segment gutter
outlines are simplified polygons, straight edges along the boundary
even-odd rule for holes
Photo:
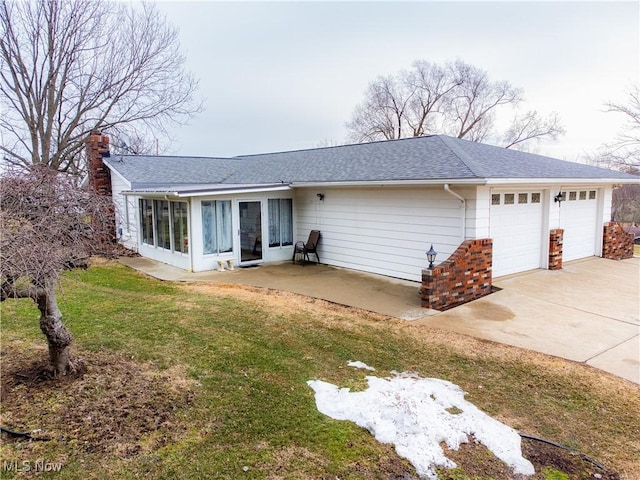
[[[295,181],[290,183],[291,187],[315,187],[319,188],[324,187],[367,187],[386,186],[433,185],[438,186],[449,181],[455,181],[456,184],[481,185],[487,185],[486,179],[473,178],[467,179],[464,178],[460,179],[450,178],[452,179],[433,179],[411,180],[376,180],[354,181],[309,181],[311,182]]]
[[[509,187],[514,185],[523,186],[529,185],[533,186],[546,185],[556,185],[561,184],[568,188],[584,186],[603,185],[608,185],[631,184],[638,183],[638,178],[573,178],[575,177],[567,178],[549,177],[551,178],[495,178],[487,179],[485,184],[490,186]]]
[[[466,237],[466,202],[465,198],[450,189],[449,184],[445,183],[444,186],[444,190],[448,193],[460,200],[462,205],[462,241],[461,243],[465,241]]]

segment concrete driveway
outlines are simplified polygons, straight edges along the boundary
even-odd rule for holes
[[[419,283],[320,265],[295,266],[289,262],[231,271],[191,273],[145,258],[121,258],[122,263],[160,279],[172,281],[234,283],[289,291],[408,320],[414,324],[448,330],[585,363],[636,383],[640,384],[640,258],[617,261],[594,258],[568,263],[559,271],[538,270],[494,280],[494,285],[502,289],[494,294],[444,312],[420,308]]]
[[[415,322],[423,325],[445,329],[485,339],[529,349],[587,364],[640,384],[640,259],[636,258],[620,261],[592,258],[565,264],[559,271],[539,270],[496,279],[494,285],[502,289],[495,294]]]

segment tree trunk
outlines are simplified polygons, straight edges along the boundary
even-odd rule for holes
[[[73,339],[72,335],[61,321],[62,315],[57,304],[57,299],[55,291],[55,281],[47,282],[46,287],[38,294],[36,302],[41,313],[40,322],[40,327],[47,339],[49,352],[49,371],[55,377],[66,374],[71,372],[75,372],[76,368],[70,358],[69,347]]]

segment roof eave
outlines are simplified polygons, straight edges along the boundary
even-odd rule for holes
[[[174,198],[182,198],[236,194],[264,192],[283,191],[292,189],[288,184],[272,185],[248,185],[240,187],[218,188],[200,188],[191,190],[187,189],[177,191],[175,187],[171,188],[143,189],[126,191],[122,192],[124,195],[147,196],[168,196]]]
[[[479,185],[485,185],[488,180],[481,178],[449,178],[447,179],[426,179],[404,180],[378,180],[356,181],[321,181],[299,182],[292,182],[291,185],[293,188],[300,187],[359,187],[384,186],[430,185],[456,184]]]
[[[491,186],[496,185],[520,185],[527,184],[540,185],[544,184],[565,185],[606,185],[629,184],[639,183],[640,179],[628,178],[630,179],[614,178],[491,178],[486,180],[486,184]]]

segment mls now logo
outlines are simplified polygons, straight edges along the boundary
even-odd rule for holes
[[[3,461],[2,470],[6,472],[59,472],[62,468],[63,464],[60,462],[47,462],[43,459],[39,459],[34,461],[29,460],[17,461]]]

